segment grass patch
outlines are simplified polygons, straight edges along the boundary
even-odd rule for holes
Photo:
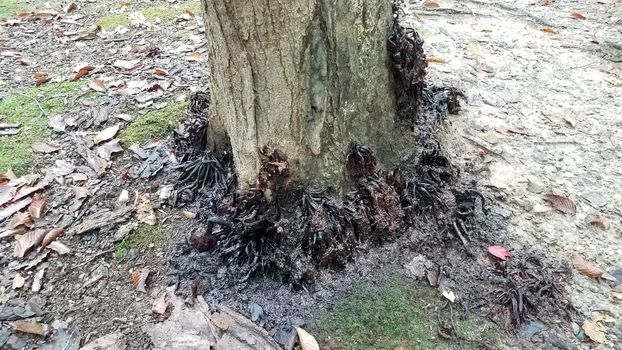
[[[21,94],[10,93],[0,101],[0,115],[5,116],[1,123],[21,123],[20,134],[0,137],[0,172],[11,166],[17,174],[27,173],[30,167],[35,161],[35,156],[30,147],[32,143],[46,140],[53,132],[48,126],[48,118],[42,114],[41,108],[50,116],[61,113],[65,110],[65,98],[75,96],[81,89],[84,83],[76,82],[66,82],[54,84],[46,84],[40,87],[30,89]],[[40,103],[41,109],[33,99],[34,98]]]
[[[25,11],[26,8],[21,0],[0,0],[0,19],[8,18],[14,15],[19,12]]]
[[[113,14],[102,17],[98,22],[98,25],[103,29],[109,31],[113,30],[120,26],[125,27],[129,26],[131,23],[131,21],[127,14]]]
[[[164,137],[176,127],[176,124],[184,118],[187,106],[187,102],[183,103],[176,103],[170,102],[167,106],[159,110],[153,110],[144,115],[139,117],[134,121],[122,132],[121,141],[125,147],[135,143],[142,144],[150,140],[158,139]]]
[[[152,226],[146,224],[142,224],[132,232],[119,243],[116,249],[115,257],[118,261],[123,260],[132,249],[139,250],[145,250],[157,248],[167,243],[170,237],[166,233],[160,225]]]
[[[484,326],[485,320],[474,317],[460,317],[460,313],[454,310],[454,319],[458,334],[462,337],[474,341],[450,341],[439,338],[435,311],[429,305],[441,306],[445,302],[438,297],[438,292],[433,289],[410,283],[404,278],[395,278],[382,286],[359,286],[329,312],[324,312],[317,316],[311,330],[318,340],[332,350],[343,349],[379,349],[395,350],[399,345],[412,349],[448,349],[460,344],[466,349],[477,349],[478,341],[493,346],[500,340],[498,331],[488,328],[492,325]]]
[[[182,14],[185,10],[167,7],[165,6],[156,6],[152,7],[148,7],[141,10],[141,12],[145,18],[149,21],[153,22],[158,18],[163,22],[169,22],[176,18],[178,15]]]

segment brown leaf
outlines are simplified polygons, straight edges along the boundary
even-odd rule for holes
[[[12,327],[15,332],[18,332],[43,336],[45,335],[47,330],[47,326],[41,323],[28,320],[22,320],[13,322]]]
[[[70,249],[62,243],[57,241],[52,241],[47,247],[47,248],[55,251],[61,255],[64,255],[70,252]]]
[[[606,328],[598,322],[589,320],[585,320],[582,326],[582,328],[587,336],[592,340],[596,342],[601,343],[605,342],[606,338]]]
[[[135,270],[134,271],[132,275],[132,280],[136,290],[140,292],[142,292],[146,293],[146,283],[150,272],[148,268],[144,267],[145,268],[139,268]]]
[[[109,161],[110,160],[113,153],[121,152],[124,150],[123,149],[119,143],[119,139],[114,139],[110,141],[97,148],[97,155],[102,158]]]
[[[581,14],[582,13],[576,12],[572,12],[570,15],[571,18],[579,20],[584,20],[587,18]]]
[[[542,33],[543,32],[550,33],[557,33],[557,30],[553,28],[549,27],[543,27],[545,28],[541,28]]]
[[[204,56],[201,53],[197,52],[192,52],[187,58],[188,61],[193,62],[204,62],[205,60]]]
[[[35,143],[31,145],[32,150],[36,153],[42,153],[46,154],[55,152],[61,149],[60,148],[60,147],[46,143]]]
[[[20,258],[24,257],[29,251],[36,247],[40,244],[47,233],[45,229],[36,229],[38,230],[28,232],[17,239],[15,244],[14,255]]]
[[[33,226],[33,222],[31,216],[29,212],[20,212],[14,215],[9,224],[9,228],[14,230],[22,226],[24,227],[22,228],[29,228]]]
[[[111,139],[116,135],[119,130],[120,126],[121,125],[117,124],[113,126],[105,129],[101,131],[95,136],[94,141],[95,144],[98,144],[104,141],[107,141]]]
[[[313,336],[303,329],[299,327],[295,327],[296,330],[298,335],[300,345],[301,345],[302,350],[320,350],[319,344],[318,344],[316,340]]]
[[[107,91],[107,87],[104,84],[100,79],[94,79],[89,83],[88,87],[92,89],[99,92],[105,92]]]
[[[30,205],[28,209],[30,215],[33,219],[37,219],[42,217],[44,214],[46,207],[46,201],[45,197],[46,196],[41,193],[36,193],[33,197]]]
[[[12,186],[0,186],[0,206],[1,206],[11,201],[14,197],[17,192],[17,188]]]
[[[595,278],[600,278],[604,273],[604,271],[590,263],[586,259],[579,255],[574,252],[571,256],[571,260],[574,267],[580,274],[590,277]]]
[[[549,193],[544,196],[544,200],[549,203],[550,206],[559,211],[566,214],[570,214],[574,215],[576,212],[576,206],[574,202],[567,197],[559,194]]]
[[[91,194],[87,186],[72,186],[72,191],[77,199],[82,199],[87,197]]]
[[[75,3],[71,3],[65,8],[65,12],[68,13],[73,11],[77,9],[78,7]]]
[[[71,81],[75,81],[78,80],[83,77],[87,76],[92,71],[96,68],[95,67],[90,65],[84,65],[78,69],[74,76],[70,78]]]
[[[39,86],[48,82],[52,79],[51,78],[49,74],[44,72],[36,72],[35,74],[34,72],[33,78],[35,79],[36,85],[37,86]]]
[[[431,9],[435,8],[439,8],[440,6],[436,1],[430,0],[428,0],[422,4],[422,8]]]
[[[588,222],[592,225],[601,229],[601,230],[605,230],[607,229],[607,225],[605,221],[602,217],[597,215],[598,216],[592,216],[588,218]]]
[[[47,232],[42,241],[40,246],[43,248],[47,246],[54,241],[64,232],[64,228],[53,228],[53,229],[48,232]]]
[[[156,224],[157,220],[150,198],[149,194],[145,193],[136,197],[135,204],[136,211],[138,220],[142,222],[152,226]]]
[[[196,18],[196,15],[192,9],[188,8],[186,8],[185,12],[189,15],[194,18],[195,16]]]
[[[168,75],[168,72],[165,70],[161,68],[155,68],[153,74],[157,76],[164,76]]]

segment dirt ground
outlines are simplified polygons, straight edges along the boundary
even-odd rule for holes
[[[133,1],[126,9],[117,1],[81,1],[66,14],[70,2],[49,3],[56,13],[0,23],[0,102],[28,95],[17,102],[29,105],[39,119],[62,115],[64,131],[36,134],[24,123],[21,131],[30,142],[49,141],[61,149],[26,162],[16,176],[41,173],[48,203],[46,217],[35,221],[35,227],[64,226],[67,232],[58,239],[71,250],[65,256],[48,249],[21,260],[13,257],[14,242],[6,221],[0,230],[0,349],[40,348],[57,349],[60,343],[78,346],[105,335],[121,333],[131,340],[129,348],[151,348],[143,330],[161,319],[151,311],[154,303],[175,280],[170,267],[171,246],[197,229],[197,222],[182,211],[197,212],[200,200],[181,209],[173,207],[166,191],[175,179],[165,175],[140,177],[144,169],[148,175],[177,164],[176,156],[167,152],[171,133],[191,94],[207,85],[205,38],[196,1]],[[621,188],[622,115],[622,3],[616,0],[588,1],[445,1],[412,2],[405,7],[404,23],[416,29],[424,40],[429,63],[428,79],[436,84],[457,87],[468,97],[460,114],[450,117],[441,132],[453,162],[477,180],[486,197],[496,200],[489,220],[487,240],[517,252],[533,249],[555,260],[569,262],[571,253],[578,253],[621,282],[622,278],[622,201]],[[266,278],[205,294],[208,303],[223,303],[244,314],[250,302],[263,306],[271,316],[262,326],[279,330],[283,319],[312,318],[314,309],[325,308],[360,282],[378,283],[420,254],[439,254],[418,249],[429,233],[407,232],[402,238],[361,257],[341,271],[323,271],[312,289],[296,289]],[[610,280],[588,278],[574,271],[567,290],[582,318],[547,326],[545,340],[506,333],[500,348],[616,349],[622,341],[622,303]],[[120,124],[121,152],[114,154],[107,170],[97,175],[79,139],[91,144],[99,131]],[[79,232],[80,224],[103,212],[119,212],[126,206],[117,198],[127,189],[131,205],[139,194],[147,194],[157,223],[149,226],[150,219],[136,214],[133,219],[105,220],[98,231]],[[52,84],[65,84],[84,63],[94,66],[88,76],[80,78],[71,89],[49,93],[34,89],[33,73],[48,72]],[[31,316],[49,328],[47,338],[12,332],[10,323]],[[556,190],[576,202],[576,215],[557,213],[543,199],[544,195]],[[187,256],[197,273],[218,281],[219,268],[204,269],[212,260],[206,254]],[[606,338],[600,343],[588,340],[580,319],[599,321]],[[456,269],[464,258],[459,244],[445,248],[447,257],[436,262]],[[133,272],[150,269],[147,293],[138,292],[133,285]],[[16,10],[46,11],[45,1],[18,2]],[[455,277],[448,286],[460,293],[461,286],[478,280]],[[136,133],[131,125],[142,119],[147,133]],[[43,275],[42,288],[32,288],[36,274]],[[73,186],[89,189],[88,196],[79,196]],[[58,109],[47,108],[47,101],[60,101]],[[75,167],[66,171],[58,161],[67,161]],[[23,286],[16,286],[16,275],[26,278]],[[137,143],[143,148],[130,152],[130,143]],[[105,86],[90,87],[94,77]],[[133,223],[133,233],[119,229]],[[137,121],[128,121],[118,115],[132,115]],[[0,148],[0,156],[9,158],[9,152]],[[488,262],[469,268],[474,273]],[[86,181],[71,174],[86,174]]]

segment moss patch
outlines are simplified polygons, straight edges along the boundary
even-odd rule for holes
[[[161,247],[169,242],[170,236],[169,237],[160,225],[152,226],[145,224],[141,224],[138,228],[125,237],[122,242],[117,245],[115,256],[117,260],[121,260],[125,258],[129,252],[133,249],[142,251]]]
[[[135,143],[142,144],[147,141],[164,137],[175,128],[177,123],[183,119],[187,105],[187,103],[174,103],[170,102],[166,107],[159,110],[153,110],[144,115],[139,117],[124,130],[121,136],[122,145],[129,146]]]
[[[108,31],[113,30],[120,26],[129,26],[131,23],[131,21],[127,14],[111,14],[103,17],[98,21],[98,25],[103,29]]]
[[[11,166],[18,175],[28,172],[29,168],[35,161],[35,156],[30,147],[32,143],[45,140],[52,134],[52,130],[48,127],[48,118],[41,112],[41,108],[50,116],[63,112],[66,108],[64,99],[77,95],[83,84],[79,82],[67,82],[55,84],[48,84],[28,90],[21,94],[13,93],[0,100],[0,115],[4,116],[3,123],[16,123],[21,124],[20,132],[16,135],[0,137],[0,172]],[[40,109],[34,99],[41,105]]]
[[[439,338],[436,315],[431,305],[441,306],[444,302],[433,289],[406,282],[405,278],[395,279],[383,285],[374,287],[364,286],[358,287],[348,296],[337,304],[333,310],[319,314],[310,331],[330,349],[384,349],[393,350],[400,346],[410,349],[446,349],[459,344],[466,349],[477,349],[482,342],[494,347],[499,338],[499,333],[484,326],[486,320],[460,316],[458,311],[454,310],[454,319],[457,332],[461,337],[470,340],[450,341]]]
[[[26,8],[21,0],[0,0],[0,19],[8,18],[14,15],[18,12],[24,11]]]

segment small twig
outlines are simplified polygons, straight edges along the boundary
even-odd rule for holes
[[[86,265],[99,257],[106,254],[111,253],[115,251],[115,249],[110,249],[96,254],[94,255],[86,261],[76,266],[75,267],[75,268],[79,268]]]
[[[15,92],[16,94],[29,98],[33,101],[35,102],[39,109],[42,113],[42,115],[47,117],[48,115],[44,110],[38,100],[32,96],[27,95],[20,92]]]
[[[504,160],[508,163],[511,164],[511,162],[504,157],[502,153],[494,150],[489,147],[485,146],[483,143],[472,137],[466,135],[462,135],[462,137],[483,149],[487,152],[497,156]]]

